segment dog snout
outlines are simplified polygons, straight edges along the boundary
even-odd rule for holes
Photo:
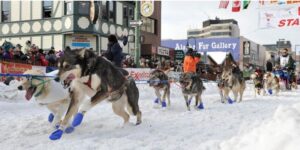
[[[23,90],[23,86],[18,86],[18,90]]]
[[[60,78],[58,77],[57,76],[54,80],[57,82],[60,82]]]

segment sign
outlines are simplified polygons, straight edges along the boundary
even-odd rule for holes
[[[159,47],[157,49],[157,54],[165,56],[169,56],[169,53],[170,49],[169,48]]]
[[[185,55],[184,51],[182,50],[175,50],[175,60],[183,60],[183,59]]]
[[[32,69],[32,66],[28,64],[15,63],[11,62],[1,62],[1,73],[6,73],[21,74],[28,70]],[[5,78],[6,77],[2,77],[3,81]]]
[[[90,48],[91,46],[91,42],[90,38],[91,38],[90,36],[82,35],[72,35],[72,40],[71,47],[74,48]]]
[[[133,80],[149,80],[151,71],[153,70],[149,68],[125,68],[124,69],[128,71],[130,76],[131,76],[135,79]]]
[[[300,27],[300,17],[298,7],[294,6],[287,9],[283,9],[269,10],[262,10],[260,11],[259,26],[261,28],[275,28],[294,27]]]
[[[150,0],[146,1],[141,1],[141,8],[140,8],[141,10],[141,14],[145,17],[149,17],[153,14],[154,10],[154,1],[152,0],[148,1]]]
[[[197,39],[193,39],[196,41],[194,42],[189,42],[189,44],[188,46],[196,50],[197,50],[198,53],[207,52],[228,52],[232,53],[233,56],[236,61],[238,61],[240,56],[240,39],[238,38],[209,38],[205,39],[199,38]],[[161,45],[167,47],[174,48],[176,52],[176,50],[186,50],[187,39],[182,39],[180,40],[162,40]]]
[[[136,26],[140,26],[144,23],[143,22],[142,20],[130,20],[129,24],[131,25],[129,26],[138,27]]]

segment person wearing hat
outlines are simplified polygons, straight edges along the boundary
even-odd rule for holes
[[[196,64],[198,63],[199,59],[196,58],[195,60],[193,49],[191,48],[189,48],[184,58],[183,66],[183,70],[185,73],[188,72],[196,73]]]
[[[279,68],[283,70],[286,70],[287,71],[287,75],[282,76],[285,78],[289,81],[290,84],[292,82],[294,78],[295,66],[295,60],[292,58],[293,57],[289,55],[288,50],[289,49],[285,48],[281,50],[280,51],[280,57],[277,59],[276,64],[277,68]],[[290,88],[287,84],[287,89],[291,89]]]

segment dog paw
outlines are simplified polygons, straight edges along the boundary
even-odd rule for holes
[[[269,89],[268,92],[271,96],[272,94],[272,89]]]
[[[204,107],[203,103],[200,103],[198,107],[197,108],[201,110],[202,109],[204,109]]]
[[[72,133],[75,129],[74,127],[70,126],[65,129],[65,133],[70,134],[68,133]]]
[[[159,104],[159,99],[157,97],[154,101],[155,104]]]
[[[162,108],[166,108],[167,105],[165,101],[162,101],[161,106],[162,104]]]
[[[234,102],[229,96],[228,101],[228,103],[231,104],[235,103]]]
[[[77,113],[73,120],[72,125],[74,127],[75,127],[81,124],[81,123],[83,119],[83,114],[81,113]]]
[[[57,140],[61,138],[63,133],[64,132],[60,129],[59,129],[55,131],[48,137],[52,140]]]
[[[48,120],[51,124],[52,120],[53,122],[54,116],[51,112],[48,117]]]

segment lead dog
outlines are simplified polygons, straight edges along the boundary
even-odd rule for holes
[[[239,74],[233,72],[233,68],[225,68],[222,73],[222,81],[224,85],[223,90],[224,97],[222,100],[222,102],[226,102],[224,100],[225,97],[228,101],[231,101],[229,97],[229,92],[232,91],[234,95],[234,101],[237,101],[237,98],[239,94],[239,98],[238,102],[241,102],[242,100],[243,94],[246,87],[246,86],[245,82],[243,78],[241,78]]]
[[[59,71],[58,76],[64,85],[70,88],[70,94],[71,102],[65,117],[59,129],[52,133],[51,137],[54,140],[61,138],[64,129],[71,116],[77,112],[84,96],[87,95],[92,99],[83,103],[70,128],[73,128],[81,123],[84,114],[95,105],[106,99],[111,102],[114,113],[123,118],[125,124],[129,123],[129,115],[125,109],[132,114],[137,116],[136,124],[141,124],[141,112],[138,104],[139,92],[133,79],[131,78],[126,78],[119,69],[115,67],[112,63],[105,59],[96,55],[93,51],[82,49],[75,50],[66,50],[64,56],[59,61],[58,65]]]
[[[202,93],[205,89],[205,88],[203,85],[203,83],[198,74],[194,73],[184,73],[180,76],[179,80],[184,97],[188,111],[190,111],[190,104],[193,97],[194,95],[196,100],[195,103],[195,107],[199,109],[204,109],[203,104],[201,97]],[[190,95],[190,99],[189,97]]]
[[[155,93],[157,97],[155,101],[156,104],[162,103],[161,104],[164,109],[167,106],[166,101],[166,97],[168,100],[168,106],[170,106],[170,84],[168,78],[168,77],[164,71],[156,69],[157,70],[152,71],[150,74],[149,82],[149,86],[154,88],[155,92]],[[162,91],[163,95],[161,95],[160,91]]]
[[[45,75],[44,73],[38,70],[28,70],[23,73],[29,76],[27,77],[22,77],[20,81],[21,81],[21,83],[18,87],[19,90],[25,90],[26,92],[25,97],[27,100],[31,100],[33,96],[35,100],[38,104],[39,104],[47,107],[50,111],[51,112],[48,118],[48,121],[51,122],[53,127],[56,127],[60,125],[62,118],[65,112],[66,112],[70,102],[69,98],[69,94],[67,90],[62,87],[62,85],[52,80],[48,79],[50,78],[40,77]],[[55,72],[50,73],[46,75],[51,75],[55,74]]]
[[[253,82],[254,86],[254,95],[256,98],[256,95],[260,95],[262,93],[264,95],[265,95],[264,84],[264,82],[262,81],[263,80],[258,78],[256,73],[252,73],[250,77]]]

